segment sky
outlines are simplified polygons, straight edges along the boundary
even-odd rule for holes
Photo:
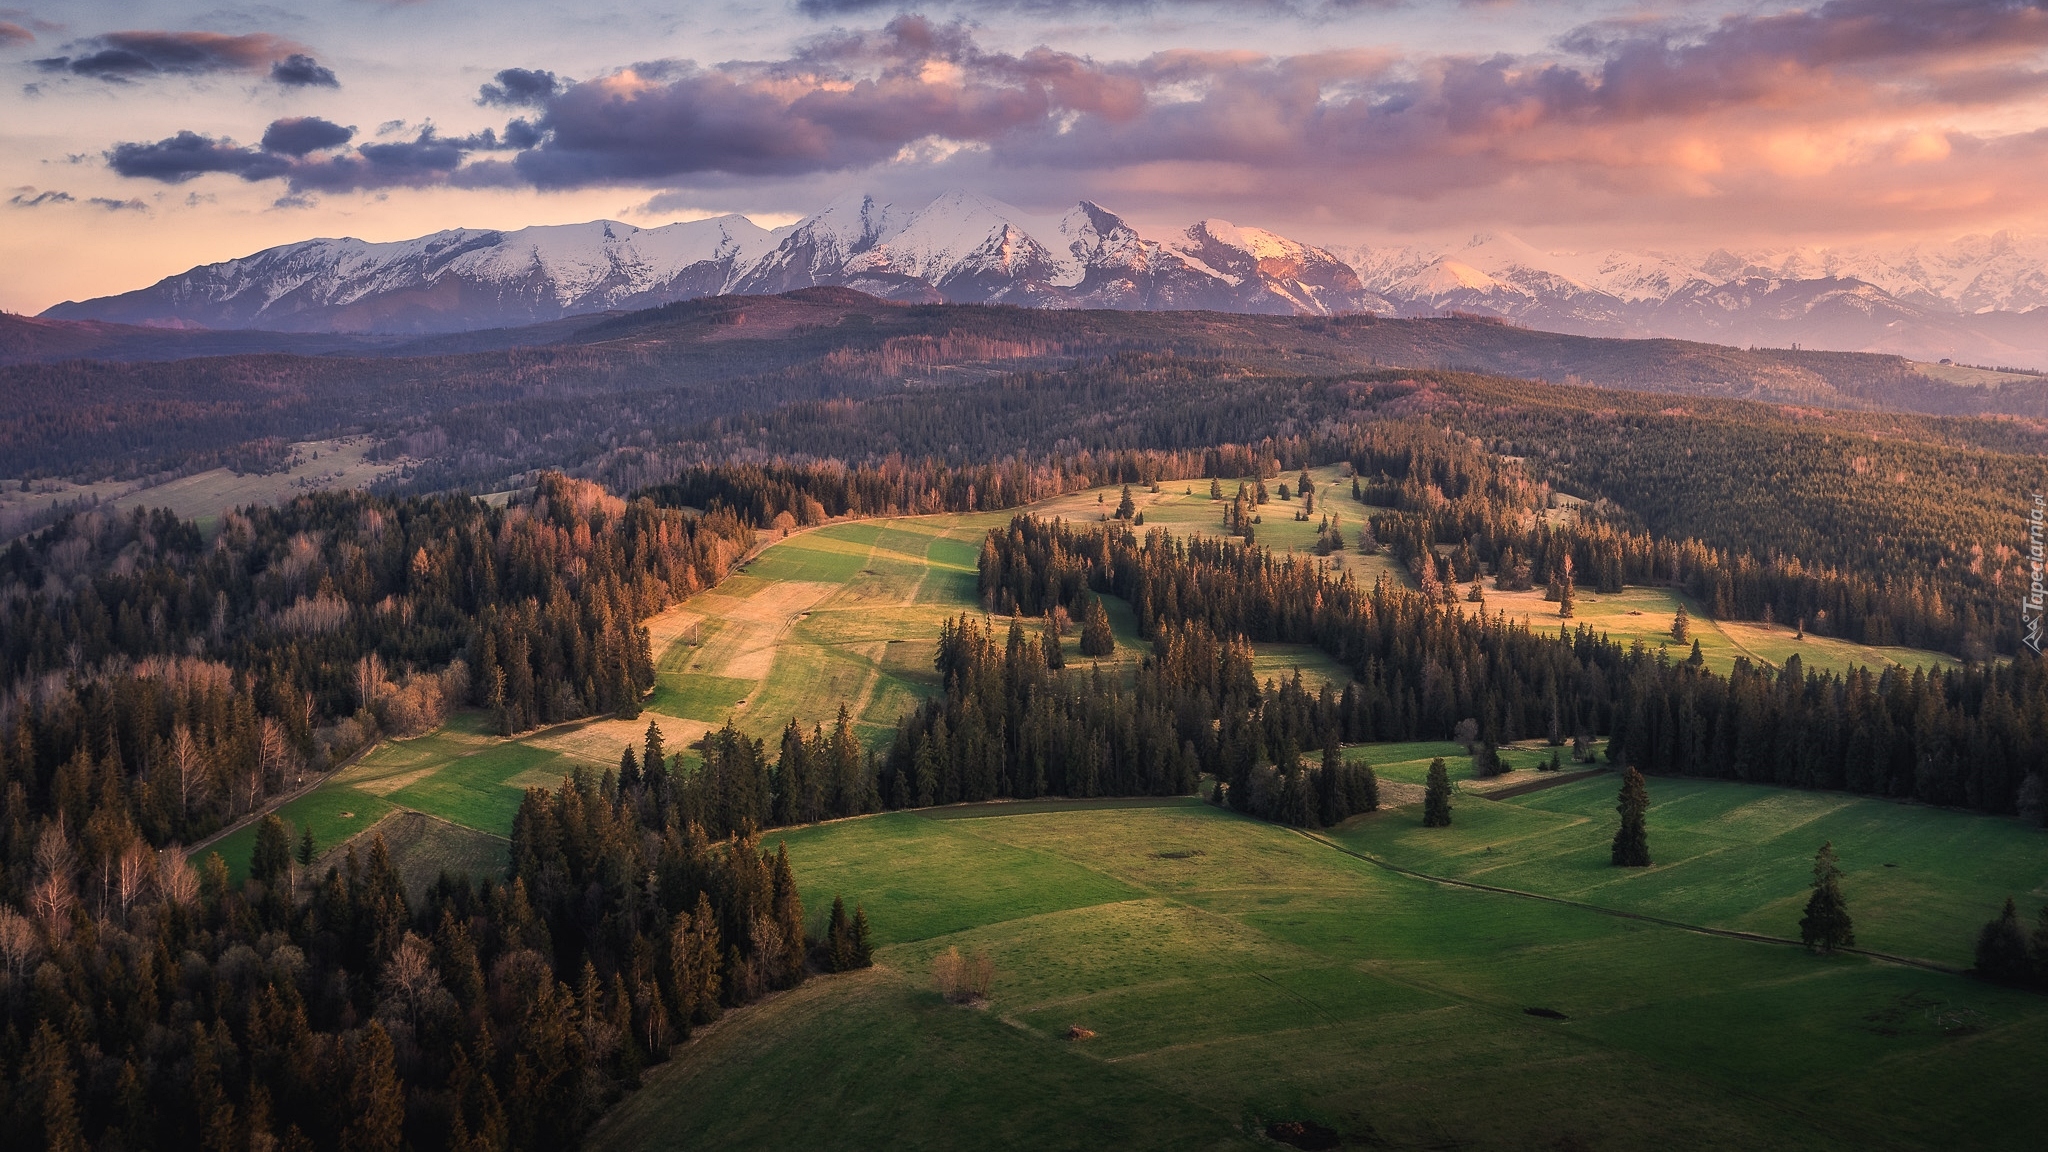
[[[0,309],[33,314],[59,301],[126,291],[194,266],[317,235],[393,241],[451,227],[503,228],[608,218],[644,226],[737,211],[775,227],[856,189],[916,205],[950,187],[982,192],[1036,213],[1056,213],[1086,198],[1153,229],[1217,216],[1323,244],[1387,243],[1501,229],[1550,248],[1684,251],[1905,243],[1996,231],[2048,233],[2048,0],[1834,0],[1808,5],[1640,0],[955,0],[911,6],[879,0],[770,0],[656,4],[514,0],[332,0],[244,5],[171,0],[0,0]]]

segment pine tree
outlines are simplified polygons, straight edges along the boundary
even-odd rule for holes
[[[1085,611],[1080,644],[1080,650],[1083,655],[1096,657],[1110,655],[1114,650],[1114,639],[1107,613],[1099,596],[1092,596]]]
[[[39,1095],[43,1126],[44,1146],[52,1152],[84,1152],[86,1147],[77,1105],[76,1080],[69,1053],[61,1037],[47,1019],[39,1024],[23,1071],[24,1087],[33,1090],[25,1096],[29,1101]]]
[[[397,1152],[402,1142],[405,1107],[404,1089],[396,1074],[394,1047],[382,1024],[373,1019],[359,1034],[354,1055],[355,1068],[349,1091],[352,1119],[342,1133],[341,1146],[346,1152]]]
[[[1974,970],[1977,975],[1997,982],[2020,985],[2029,983],[2033,975],[2028,955],[2027,940],[2019,921],[2016,905],[2013,898],[2007,897],[2000,916],[1984,925],[1976,945]]]
[[[1064,656],[1060,640],[1052,624],[1048,623],[1041,636],[1041,644],[1044,663],[1048,669],[1057,670],[1064,668]]]
[[[1346,770],[1337,738],[1333,730],[1325,739],[1317,782],[1316,794],[1321,825],[1333,826],[1345,820],[1351,813],[1345,778]]]
[[[1423,823],[1425,827],[1440,827],[1449,826],[1451,822],[1451,787],[1446,763],[1442,757],[1437,757],[1430,764],[1426,780],[1426,791]]]
[[[1213,500],[1221,500],[1223,495],[1219,478],[1212,478],[1210,489],[1210,498]]]
[[[301,826],[301,835],[296,857],[301,867],[310,870],[316,855],[316,845],[310,822]]]
[[[643,772],[650,785],[658,785],[666,775],[666,759],[664,747],[663,735],[656,721],[650,720],[644,739],[644,749],[641,761]]]
[[[1840,886],[1841,873],[1831,842],[1825,842],[1816,855],[1813,868],[1812,893],[1800,923],[1802,941],[1811,949],[1825,953],[1854,945],[1853,927]]]
[[[1684,643],[1692,639],[1688,614],[1685,606],[1682,602],[1677,608],[1670,629],[1670,634],[1673,640],[1679,643]]]
[[[632,745],[627,745],[623,749],[618,770],[618,782],[621,792],[626,792],[640,784],[641,776],[638,757]]]
[[[1136,508],[1130,486],[1127,484],[1122,487],[1121,498],[1115,513],[1117,519],[1130,521],[1136,513]]]
[[[249,877],[266,884],[274,883],[277,877],[288,874],[292,861],[289,835],[282,821],[273,813],[265,815],[259,825],[249,867]]]
[[[828,921],[826,944],[827,969],[832,972],[843,972],[853,967],[853,943],[851,925],[841,896],[835,894]]]
[[[1473,754],[1473,767],[1475,776],[1482,778],[1491,778],[1499,776],[1504,771],[1496,746],[1489,741],[1479,743]]]
[[[1704,666],[1704,658],[1699,638],[1695,637],[1692,642],[1692,648],[1686,663],[1696,668]]]
[[[1621,818],[1620,826],[1612,842],[1611,859],[1613,866],[1644,867],[1652,863],[1647,840],[1646,817],[1648,802],[1645,781],[1637,768],[1630,766],[1625,768],[1617,808]]]
[[[852,933],[854,967],[864,968],[872,966],[872,948],[869,925],[863,906],[857,904],[853,918]]]

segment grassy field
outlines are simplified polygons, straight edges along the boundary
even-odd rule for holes
[[[838,892],[864,901],[881,943],[876,970],[814,983],[729,1018],[693,1043],[608,1118],[590,1144],[629,1152],[704,1145],[773,1148],[1241,1148],[1272,1120],[1311,1119],[1340,1131],[1353,1148],[2031,1148],[2021,1108],[2048,1047],[2048,1001],[1931,971],[1691,933],[1519,897],[1454,888],[1393,874],[1296,833],[1186,802],[1177,806],[953,809],[944,820],[899,813],[782,833],[814,914]],[[984,1009],[947,1005],[928,986],[930,959],[949,946],[990,954],[998,974]],[[1861,892],[1868,932],[1891,914]],[[1372,817],[1388,826],[1418,823],[1412,810]],[[1377,827],[1344,834],[1377,849]],[[1565,787],[1525,798],[1560,805]],[[1074,1024],[1097,1033],[1083,1042],[1064,1038]],[[1605,825],[1578,834],[1604,847]],[[1907,898],[1923,904],[1948,898],[1931,890]],[[1477,820],[1447,834],[1478,836]],[[1826,808],[1834,798],[1790,796]]]
[[[428,736],[387,743],[281,812],[295,827],[309,824],[322,847],[340,844],[393,812],[420,812],[453,826],[502,837],[526,787],[551,786],[579,766],[598,771],[616,764],[622,747],[639,745],[649,720],[660,723],[670,750],[682,749],[727,720],[771,745],[787,720],[829,725],[844,703],[864,745],[886,745],[900,716],[939,688],[931,666],[938,627],[948,616],[977,611],[975,561],[982,535],[1012,517],[1012,512],[837,523],[775,541],[724,582],[646,622],[657,659],[656,688],[637,721],[596,718],[507,740],[487,733],[485,717],[464,714]],[[1711,665],[1726,669],[1738,655],[1777,662],[1796,649],[1810,665],[1837,667],[1892,659],[1945,660],[1933,654],[1863,648],[1750,625],[1720,625],[1694,617]],[[1665,589],[1630,589],[1615,596],[1581,595],[1578,618],[1620,640],[1663,641],[1678,600]],[[1202,483],[1133,492],[1150,525],[1190,534],[1220,531],[1221,509]],[[1348,683],[1350,671],[1310,645],[1257,645],[1255,667],[1262,680],[1285,680],[1299,670],[1311,690]],[[1258,538],[1276,549],[1307,549],[1317,524],[1292,520],[1295,501],[1272,501]],[[1031,511],[1081,521],[1097,519],[1116,504],[1118,489],[1101,489],[1047,501]],[[1106,600],[1119,650],[1104,662],[1125,671],[1148,650],[1127,604]],[[1314,470],[1323,503],[1355,531],[1366,510],[1334,467]],[[1409,799],[1433,751],[1379,763],[1391,799]],[[1492,594],[1487,606],[1547,627],[1553,610],[1537,593]],[[1409,579],[1385,558],[1352,554],[1343,561],[1360,579]],[[216,845],[237,872],[246,866],[254,830],[245,828]],[[1066,640],[1069,666],[1085,664],[1072,634]],[[1531,767],[1542,753],[1508,752],[1510,760]],[[1469,777],[1469,762],[1459,757],[1458,774]]]
[[[290,467],[268,474],[238,474],[222,467],[153,484],[128,481],[107,481],[83,485],[47,479],[32,486],[33,492],[21,493],[17,481],[0,481],[0,524],[52,505],[97,497],[99,507],[125,511],[138,507],[170,509],[179,517],[196,521],[209,532],[225,511],[253,504],[275,504],[308,492],[332,489],[363,488],[406,467],[408,460],[371,461],[366,456],[375,443],[366,436],[292,444],[297,462]]]
[[[1612,773],[1498,801],[1466,788],[1456,797],[1452,827],[1426,830],[1403,811],[1368,815],[1328,835],[1342,845],[1427,873],[1550,895],[1714,927],[1794,937],[1807,895],[1813,854],[1824,840],[1836,846],[1860,946],[1957,967],[1970,966],[1976,931],[2010,894],[2031,912],[2048,901],[2048,833],[2013,820],[1858,797],[1695,779],[1651,778],[1649,824],[1654,865],[1644,869],[1614,869],[1608,859],[1619,780]],[[1382,745],[1367,749],[1375,765],[1414,746]],[[1414,776],[1410,760],[1379,771],[1403,780]],[[1515,772],[1501,782],[1509,785],[1542,779],[1534,772]]]

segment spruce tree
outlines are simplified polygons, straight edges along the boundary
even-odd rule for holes
[[[632,746],[627,744],[623,749],[618,770],[618,784],[622,792],[637,786],[640,782],[640,770],[638,758]]]
[[[1099,597],[1091,597],[1085,612],[1080,645],[1081,654],[1089,656],[1106,656],[1114,651],[1113,635],[1107,613]]]
[[[1831,841],[1823,844],[1816,855],[1813,867],[1812,893],[1800,923],[1802,941],[1811,949],[1824,953],[1854,945],[1853,927],[1840,886],[1841,873]]]
[[[1351,814],[1345,778],[1346,770],[1338,741],[1333,732],[1325,738],[1316,789],[1321,823],[1330,826],[1340,823]]]
[[[1053,626],[1049,623],[1042,633],[1041,642],[1044,663],[1048,669],[1058,670],[1064,667],[1064,657],[1059,638]]]
[[[86,1147],[77,1103],[76,1080],[68,1050],[61,1037],[47,1019],[39,1024],[23,1070],[24,1104],[40,1097],[44,1144],[52,1152],[84,1152]]]
[[[865,968],[872,965],[872,945],[870,939],[869,923],[862,905],[857,904],[853,918],[852,933],[854,967]]]
[[[359,1033],[352,1061],[355,1067],[348,1090],[350,1122],[342,1134],[342,1147],[361,1152],[397,1152],[402,1143],[405,1112],[405,1090],[397,1077],[394,1047],[382,1024],[374,1019]]]
[[[1682,602],[1676,610],[1670,630],[1670,634],[1673,640],[1679,643],[1685,643],[1691,639],[1689,617],[1685,606]]]
[[[852,929],[841,895],[835,895],[828,920],[826,947],[827,969],[832,972],[842,972],[854,967]]]
[[[1451,789],[1446,762],[1441,756],[1432,760],[1427,776],[1423,823],[1425,827],[1440,827],[1449,826],[1451,822]]]
[[[288,873],[292,862],[290,838],[282,821],[273,813],[265,816],[259,825],[249,867],[249,877],[269,885],[278,877]]]
[[[2032,975],[2025,934],[2020,924],[2014,899],[2007,897],[2000,916],[1984,925],[1976,944],[1974,972],[1981,977],[2003,983],[2022,985],[2030,982]]]
[[[1568,552],[1562,562],[1562,575],[1559,591],[1559,615],[1561,619],[1571,619],[1574,614],[1575,584],[1573,574],[1573,560]]]
[[[1137,513],[1130,486],[1126,484],[1122,488],[1121,498],[1115,514],[1116,518],[1128,521]]]
[[[1613,866],[1644,867],[1652,863],[1647,841],[1646,816],[1648,802],[1645,781],[1637,769],[1631,765],[1625,769],[1617,809],[1621,816],[1620,826],[1612,843],[1611,858]]]
[[[302,868],[311,869],[316,853],[315,840],[309,823],[301,827],[301,835],[297,852],[297,859]]]
[[[1219,478],[1212,478],[1210,489],[1210,497],[1213,501],[1222,499],[1222,490]]]
[[[663,735],[656,721],[650,720],[644,739],[644,752],[641,761],[645,777],[650,784],[657,784],[665,777],[666,763]]]
[[[1692,648],[1686,663],[1696,668],[1704,665],[1704,658],[1699,638],[1695,637],[1692,642]]]

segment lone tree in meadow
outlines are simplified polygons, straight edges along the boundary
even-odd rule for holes
[[[1813,868],[1812,893],[1800,923],[1802,940],[1810,949],[1829,954],[1839,948],[1853,946],[1855,942],[1852,923],[1840,886],[1841,873],[1831,841],[1823,844],[1816,855]]]
[[[1652,864],[1647,841],[1646,816],[1648,802],[1645,781],[1637,768],[1630,766],[1625,769],[1617,807],[1621,819],[1620,826],[1613,840],[1611,856],[1613,866],[1642,867]]]
[[[1423,823],[1425,827],[1445,827],[1451,824],[1451,789],[1446,762],[1441,756],[1432,760],[1427,776]]]
[[[274,883],[279,876],[289,877],[291,862],[291,844],[289,834],[280,818],[273,813],[265,816],[259,825],[249,867],[249,877],[267,884]]]
[[[1561,619],[1568,619],[1574,616],[1575,587],[1572,556],[1568,553],[1563,558],[1561,567],[1562,571],[1559,592],[1559,615]]]
[[[2025,985],[2033,978],[2033,966],[2029,958],[2027,938],[2020,924],[2014,899],[2007,897],[2001,916],[1985,924],[1980,933],[1975,952],[1975,973],[1981,977],[2003,983]]]
[[[1681,603],[1676,610],[1670,630],[1670,635],[1674,641],[1683,644],[1691,640],[1690,625],[1689,617],[1685,606]]]
[[[1136,513],[1136,508],[1130,486],[1127,484],[1122,487],[1120,502],[1115,513],[1116,518],[1128,521],[1132,519]]]
[[[1099,597],[1091,597],[1084,616],[1080,642],[1080,652],[1086,656],[1107,656],[1115,650],[1113,636],[1107,613]]]

